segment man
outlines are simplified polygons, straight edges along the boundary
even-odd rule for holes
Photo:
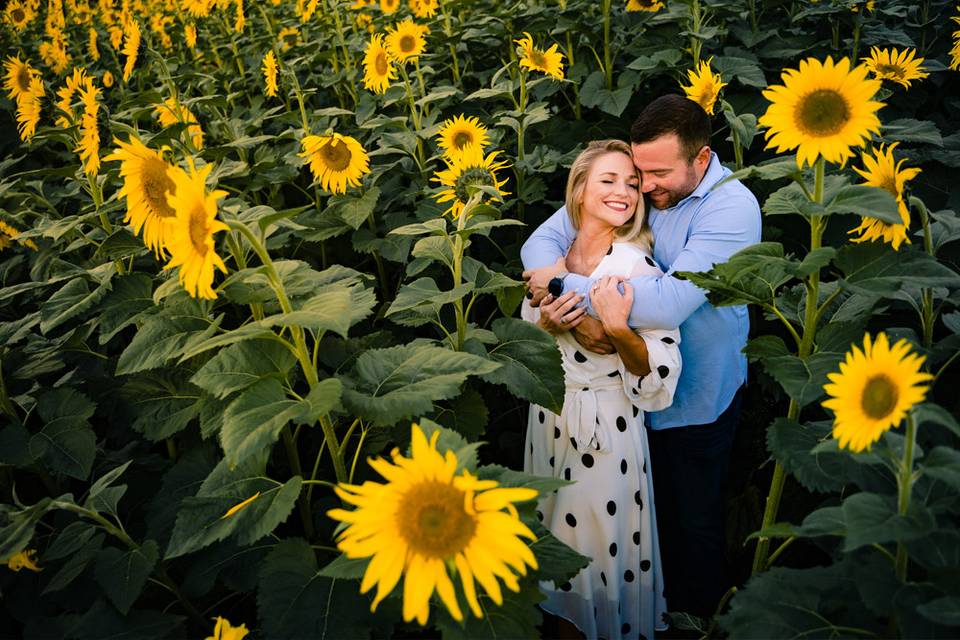
[[[725,565],[722,490],[748,366],[741,351],[747,340],[749,323],[746,306],[716,308],[707,302],[704,290],[673,275],[679,271],[706,271],[745,247],[760,242],[760,211],[755,196],[736,179],[713,189],[729,173],[709,147],[710,119],[697,103],[677,95],[665,95],[648,104],[630,129],[633,160],[641,176],[655,242],[654,257],[666,276],[629,279],[635,295],[629,322],[631,327],[653,329],[680,328],[683,369],[671,408],[647,415],[660,544],[669,610],[711,616],[727,586]],[[555,297],[573,289],[583,296],[590,312],[589,292],[594,282],[589,277],[565,273],[563,257],[577,234],[563,208],[537,229],[521,250],[531,300],[536,305],[549,290]],[[584,348],[600,353],[614,352],[598,321],[591,317],[572,330]]]

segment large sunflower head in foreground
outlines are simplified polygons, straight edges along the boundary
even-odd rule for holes
[[[483,149],[489,144],[488,131],[475,116],[465,117],[462,114],[444,122],[437,134],[439,146],[443,149],[443,154],[448,158],[453,158],[460,155],[467,148],[473,146]]]
[[[430,31],[428,27],[418,24],[408,18],[398,23],[393,28],[389,28],[385,41],[386,50],[392,58],[400,62],[405,62],[419,57],[424,51],[426,44],[425,35]]]
[[[797,149],[797,164],[802,167],[806,163],[813,165],[821,155],[828,162],[842,163],[852,156],[851,148],[861,148],[871,134],[879,132],[880,122],[876,113],[884,104],[873,99],[880,86],[880,81],[867,79],[867,68],[862,65],[851,69],[849,59],[845,58],[836,63],[829,56],[824,62],[811,58],[800,62],[798,70],[788,69],[782,72],[783,84],[768,87],[762,94],[772,103],[758,123],[766,128],[767,148],[776,147],[777,153]]]
[[[865,185],[881,188],[893,195],[897,202],[902,224],[890,224],[874,218],[864,217],[860,225],[849,232],[860,236],[851,240],[854,242],[881,240],[891,245],[897,251],[903,242],[910,242],[907,234],[910,222],[910,215],[904,196],[905,183],[915,177],[922,171],[918,168],[900,168],[906,159],[896,161],[892,152],[898,143],[894,143],[885,148],[881,146],[870,154],[862,153],[863,169],[853,167],[866,181]]]
[[[190,161],[189,173],[178,167],[169,168],[170,177],[175,185],[173,193],[167,196],[168,205],[176,212],[168,232],[166,246],[170,254],[170,259],[163,269],[179,268],[178,277],[188,294],[195,298],[216,299],[216,294],[212,288],[215,268],[227,274],[226,266],[215,250],[214,233],[228,229],[227,225],[216,219],[218,200],[228,194],[222,190],[207,191],[205,184],[207,177],[213,168],[213,164],[208,164],[198,171]]]
[[[501,606],[503,597],[498,577],[511,591],[519,591],[518,575],[526,575],[526,567],[538,568],[536,560],[528,545],[520,538],[536,539],[532,531],[522,523],[513,503],[534,499],[538,491],[527,488],[499,488],[496,481],[480,480],[465,470],[457,474],[458,461],[454,452],[437,452],[438,430],[428,439],[417,424],[412,425],[412,457],[404,457],[395,448],[391,461],[371,458],[370,465],[388,481],[384,484],[368,481],[359,486],[342,484],[335,490],[344,502],[357,506],[356,510],[333,509],[327,515],[350,525],[338,536],[338,546],[348,558],[371,558],[360,587],[361,594],[377,586],[372,610],[391,592],[403,576],[403,619],[427,624],[431,596],[435,590],[453,618],[462,622],[463,616],[448,569],[455,567],[467,603],[476,617],[482,617],[474,582],[479,582],[493,602]]]
[[[696,102],[710,115],[714,115],[714,106],[720,91],[727,83],[722,82],[720,74],[713,74],[710,65],[712,58],[705,61],[701,60],[696,70],[687,70],[690,86],[681,86],[688,98]]]
[[[10,99],[15,102],[21,95],[25,94],[29,91],[32,78],[39,73],[29,64],[29,60],[21,60],[18,55],[14,57],[8,57],[4,63],[5,76],[4,85]]]
[[[475,146],[467,146],[457,156],[445,159],[447,169],[437,172],[432,180],[448,188],[439,192],[435,197],[439,203],[451,202],[446,212],[458,219],[474,190],[479,187],[488,187],[494,189],[501,197],[509,194],[500,188],[506,183],[506,178],[500,180],[497,175],[497,171],[505,167],[508,163],[495,160],[500,151],[495,151],[485,156],[482,148]]]
[[[382,34],[374,34],[369,42],[363,59],[364,71],[364,87],[378,94],[384,93],[389,86],[391,80],[396,79],[397,73],[390,56],[384,44]]]
[[[906,88],[910,87],[911,81],[924,79],[929,75],[922,66],[924,58],[916,58],[916,50],[908,47],[900,52],[897,48],[883,49],[873,46],[871,50],[870,56],[863,59],[863,63],[877,80],[890,80]]]
[[[369,157],[359,142],[351,137],[334,133],[327,135],[308,135],[302,141],[303,151],[298,155],[309,159],[310,168],[315,180],[320,181],[323,190],[333,193],[345,193],[348,185],[352,187],[359,187],[362,176],[369,172]]]
[[[538,49],[534,44],[530,33],[524,32],[524,37],[514,41],[522,50],[520,66],[544,73],[558,80],[563,80],[564,74],[562,61],[564,56],[558,52],[558,45],[554,44],[547,50]]]
[[[103,161],[121,161],[120,175],[124,182],[119,194],[126,199],[127,211],[124,221],[132,227],[134,234],[139,234],[143,229],[143,242],[159,257],[163,255],[169,232],[169,226],[175,218],[175,211],[168,201],[168,196],[174,192],[175,185],[171,176],[172,166],[157,152],[148,148],[136,136],[131,136],[127,144],[117,139],[113,140],[118,147]]]
[[[665,4],[660,0],[628,0],[626,7],[626,12],[657,12],[665,7]]]
[[[857,452],[867,449],[886,431],[899,425],[911,407],[924,400],[928,387],[925,383],[933,377],[921,370],[925,358],[910,351],[910,344],[903,338],[891,347],[885,333],[881,332],[873,342],[869,334],[865,336],[862,350],[854,344],[839,367],[839,372],[828,374],[829,383],[823,388],[830,397],[821,404],[834,412],[833,436],[839,441],[839,446]]]

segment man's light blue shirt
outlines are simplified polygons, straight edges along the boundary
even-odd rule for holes
[[[713,423],[727,407],[740,386],[746,381],[747,363],[742,351],[749,333],[749,320],[746,306],[715,307],[708,302],[704,291],[691,283],[672,276],[677,271],[708,271],[714,264],[726,262],[735,252],[760,241],[761,216],[757,200],[749,190],[736,179],[711,190],[713,186],[732,172],[721,165],[713,152],[706,173],[696,189],[671,209],[649,209],[649,220],[655,240],[654,258],[665,273],[664,277],[642,276],[629,280],[634,290],[634,301],[629,320],[630,327],[660,329],[680,328],[683,369],[671,406],[661,411],[648,414],[645,421],[653,430]],[[561,208],[535,231],[522,247],[521,255],[525,270],[548,266],[567,253],[577,233],[565,208]],[[586,298],[593,279],[572,273],[564,278],[564,291],[575,290]]]

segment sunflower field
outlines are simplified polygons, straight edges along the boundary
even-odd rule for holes
[[[28,638],[536,638],[543,634],[539,582],[562,585],[590,561],[552,536],[537,518],[536,499],[566,483],[521,473],[528,403],[559,410],[565,394],[561,358],[551,335],[517,317],[524,293],[518,247],[562,202],[567,167],[589,140],[627,136],[631,120],[656,95],[684,93],[713,116],[713,148],[763,205],[763,241],[704,273],[684,273],[717,305],[750,305],[750,382],[732,459],[727,504],[728,559],[736,582],[708,620],[674,611],[671,623],[692,637],[956,637],[960,632],[960,289],[960,194],[952,172],[960,169],[960,7],[951,0],[525,0],[8,0],[0,15],[0,56],[4,61],[0,143],[0,636]]]

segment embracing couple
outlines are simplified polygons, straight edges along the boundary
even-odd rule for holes
[[[746,306],[713,307],[701,289],[675,276],[678,271],[705,271],[760,239],[760,211],[755,197],[736,179],[713,188],[730,173],[710,148],[710,118],[697,103],[680,96],[666,94],[650,103],[631,126],[631,144],[619,140],[592,141],[570,167],[565,205],[534,232],[521,249],[529,291],[521,314],[555,335],[563,357],[566,391],[561,416],[532,405],[528,422],[525,471],[575,481],[540,502],[537,513],[553,534],[593,561],[566,585],[545,584],[544,609],[560,618],[561,632],[575,634],[571,622],[586,638],[653,638],[653,631],[667,629],[663,613],[669,610],[710,617],[726,587],[722,493],[747,370],[744,348],[749,326]]]

